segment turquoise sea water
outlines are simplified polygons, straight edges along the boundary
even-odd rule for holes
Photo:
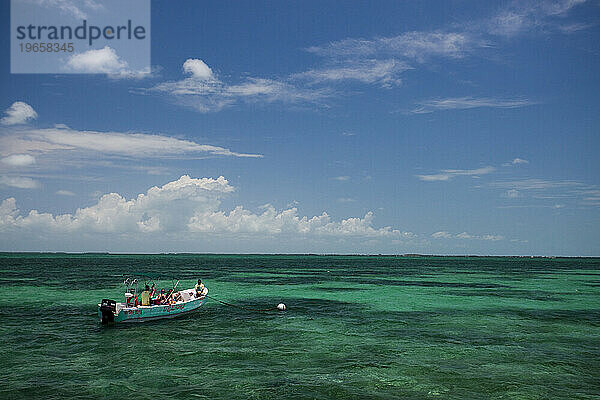
[[[0,399],[126,398],[147,399],[185,398],[228,399],[600,399],[600,259],[547,259],[468,257],[259,256],[1,254],[0,259],[0,349],[2,356]],[[209,300],[199,312],[175,319],[112,327],[99,325],[96,304],[103,298],[123,298],[122,275],[136,272],[149,272],[182,278],[183,286],[192,287],[194,279],[202,278],[212,295],[224,301],[256,308],[267,308],[284,301],[289,311],[262,313],[233,308]]]

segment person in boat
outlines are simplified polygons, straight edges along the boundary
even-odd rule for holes
[[[141,297],[141,305],[144,306],[149,306],[150,304],[150,289],[148,285],[145,285],[145,288],[143,292],[142,290]]]
[[[161,294],[159,296],[159,304],[166,304],[167,300],[167,297],[165,293],[165,289],[161,289]]]
[[[201,296],[204,289],[204,286],[200,279],[198,279],[198,283],[195,285],[196,295],[197,296]]]
[[[173,304],[183,300],[180,292],[176,292],[172,297],[172,302]]]

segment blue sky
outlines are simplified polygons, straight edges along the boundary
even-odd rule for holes
[[[95,74],[10,74],[10,60],[5,57],[0,64],[1,109],[0,150],[0,250],[153,252],[176,251],[219,252],[271,252],[600,255],[600,181],[599,177],[600,55],[600,2],[575,0],[528,2],[433,1],[429,2],[186,2],[152,1],[151,72],[125,70],[122,56],[106,47],[85,55],[87,72],[107,72]],[[91,2],[30,0],[68,16],[75,9],[85,14]],[[1,2],[0,11],[3,21],[0,45],[6,55],[10,45],[9,3]]]

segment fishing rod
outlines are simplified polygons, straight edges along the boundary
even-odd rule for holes
[[[180,281],[178,279],[176,284],[175,284],[171,290],[171,294],[170,292],[168,299],[167,297],[167,301],[170,301],[175,292],[175,289],[178,285]]]

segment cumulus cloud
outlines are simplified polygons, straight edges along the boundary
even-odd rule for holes
[[[193,79],[206,80],[214,80],[215,78],[211,68],[200,59],[189,59],[184,62],[183,67],[184,72],[191,74]]]
[[[400,231],[389,227],[377,228],[373,226],[373,212],[368,212],[362,218],[356,217],[334,221],[326,212],[314,217],[300,216],[296,207],[279,211],[270,205],[264,206],[259,214],[238,206],[230,211],[219,210],[222,199],[235,190],[225,178],[193,178],[185,175],[160,187],[152,187],[147,192],[129,200],[117,193],[104,194],[93,206],[78,209],[72,214],[55,215],[34,210],[22,216],[13,197],[4,200],[0,206],[0,230],[31,229],[39,233],[48,232],[99,232],[121,234],[141,233],[210,234],[233,234],[238,233],[267,235],[291,234],[340,237],[401,239],[415,237],[413,233]]]
[[[13,167],[21,167],[30,165],[35,164],[36,160],[33,156],[26,154],[13,154],[0,160],[4,164]]]
[[[24,124],[31,120],[35,120],[38,116],[35,110],[28,104],[24,102],[18,101],[12,104],[5,112],[5,116],[0,120],[1,125],[11,125]]]
[[[279,212],[269,205],[262,214],[256,214],[249,211],[240,206],[228,213],[221,211],[217,212],[197,213],[191,219],[189,227],[192,231],[201,232],[224,232],[247,233],[279,234],[284,233],[323,235],[328,236],[390,237],[403,237],[402,233],[389,227],[376,229],[372,225],[373,213],[369,212],[362,218],[348,218],[338,222],[332,221],[327,213],[312,217],[300,217],[296,208],[285,209]]]
[[[420,180],[427,181],[448,181],[458,176],[469,176],[476,177],[494,172],[496,168],[489,166],[468,170],[455,169],[451,169],[441,170],[440,173],[425,175],[416,175]]]
[[[108,46],[101,49],[94,49],[72,55],[67,61],[66,65],[71,71],[82,73],[107,73],[105,74],[117,73],[128,68],[128,64],[118,56],[115,50]]]
[[[482,98],[468,97],[458,97],[456,98],[450,98],[431,100],[420,102],[416,108],[410,112],[414,114],[421,114],[444,110],[456,110],[478,108],[518,108],[536,104],[535,102],[523,98],[510,99]]]
[[[0,185],[2,185],[22,189],[34,189],[39,187],[41,185],[37,181],[27,177],[2,176],[0,176]]]
[[[132,78],[137,79],[147,77],[151,75],[151,71],[148,69],[138,71],[130,69],[128,63],[120,57],[113,48],[106,46],[101,49],[93,49],[80,53],[74,54],[67,59],[65,67],[68,71],[76,73],[101,74],[106,74],[110,77],[115,78]]]

